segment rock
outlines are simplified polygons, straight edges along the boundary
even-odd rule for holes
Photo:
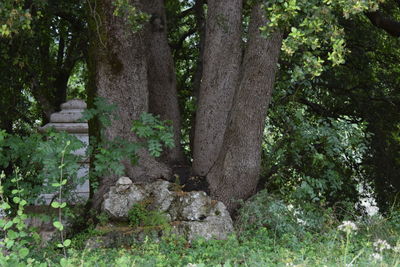
[[[105,196],[104,201],[102,206],[102,210],[106,212],[111,218],[119,220],[127,220],[129,210],[131,209],[133,205],[142,201],[148,196],[145,191],[132,183],[127,190],[118,192],[118,187],[116,186],[111,187],[109,192]]]
[[[212,239],[223,240],[227,239],[229,232],[230,234],[233,230],[232,222],[225,221],[220,219],[216,217],[210,217],[203,221],[182,222],[174,227],[175,233],[186,236],[189,241],[192,241],[200,237],[204,238],[207,240]]]
[[[233,232],[233,222],[225,206],[222,202],[212,200],[205,192],[199,191],[186,192],[180,191],[174,191],[171,189],[178,188],[168,181],[160,180],[147,184],[133,184],[131,180],[127,177],[121,177],[117,182],[104,197],[102,208],[111,218],[119,220],[128,220],[128,213],[134,204],[141,203],[149,210],[157,210],[165,215],[172,223],[173,232],[184,235],[190,241],[198,237],[202,237],[208,239],[213,238],[222,239],[226,239],[229,233]]]
[[[179,196],[175,199],[175,203],[171,209],[170,213],[173,220],[194,221],[204,220],[209,213],[211,206],[211,200],[204,192],[198,191],[198,192],[195,191],[191,192],[186,192],[183,196]]]
[[[132,184],[132,181],[127,177],[123,177],[119,178],[116,184],[116,192],[118,193],[122,193],[128,190]]]
[[[152,197],[153,201],[151,204],[151,208],[156,209],[162,212],[166,212],[170,207],[172,202],[174,199],[174,194],[169,189],[171,185],[172,184],[168,182],[163,180],[159,180],[152,183],[145,185],[145,189],[151,197]]]

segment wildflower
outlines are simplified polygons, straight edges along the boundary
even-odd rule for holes
[[[350,221],[343,221],[341,225],[338,226],[338,229],[344,232],[349,233],[353,231],[357,231],[358,229],[358,228],[355,223],[354,223]]]
[[[387,242],[387,241],[379,239],[373,243],[373,245],[376,251],[382,252],[383,250],[387,249],[391,249],[391,247]]]
[[[370,256],[376,261],[381,261],[383,258],[381,254],[377,253],[374,253]]]

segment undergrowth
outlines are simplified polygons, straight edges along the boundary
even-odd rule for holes
[[[190,243],[183,238],[168,234],[157,241],[146,239],[142,242],[135,243],[130,247],[110,249],[85,249],[84,245],[86,240],[98,234],[95,230],[86,232],[71,239],[72,243],[65,257],[60,249],[50,246],[41,250],[33,249],[23,258],[14,257],[11,265],[7,265],[6,256],[0,256],[1,266],[127,266],[400,266],[400,212],[393,210],[386,218],[379,215],[368,217],[354,217],[344,221],[337,220],[338,216],[329,210],[315,210],[309,213],[299,207],[287,205],[277,197],[262,194],[247,203],[242,209],[236,223],[236,232],[226,240],[210,240],[198,239]],[[316,218],[310,215],[321,216],[320,225],[316,227]]]

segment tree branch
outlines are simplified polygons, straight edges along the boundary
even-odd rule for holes
[[[319,104],[310,101],[305,98],[301,98],[296,101],[298,102],[307,106],[308,106],[311,111],[323,117],[327,117],[335,119],[341,119],[351,123],[360,123],[362,120],[354,118],[351,119],[346,117],[345,114],[336,113],[335,111],[330,110],[323,106]]]
[[[78,18],[68,13],[61,10],[57,10],[54,14],[54,15],[59,17],[64,20],[70,23],[71,27],[77,31],[83,31],[85,28],[84,23]]]
[[[384,14],[381,12],[375,11],[377,12],[367,12],[366,15],[369,19],[373,25],[384,30],[389,34],[392,36],[396,37],[400,37],[400,22],[388,17]]]
[[[176,43],[170,44],[170,47],[175,50],[177,50],[181,49],[186,38],[194,34],[197,30],[193,28],[194,29],[191,29],[182,35],[178,42]]]

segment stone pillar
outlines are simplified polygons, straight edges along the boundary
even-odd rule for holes
[[[87,177],[89,172],[89,159],[85,157],[87,148],[89,144],[88,127],[87,121],[79,121],[82,117],[82,113],[87,107],[86,103],[83,100],[75,99],[67,102],[61,105],[61,112],[53,113],[50,118],[50,123],[47,124],[40,129],[42,132],[50,128],[53,128],[57,131],[64,131],[76,137],[85,144],[85,147],[73,153],[82,157],[82,162],[79,162],[81,167],[78,171],[78,178]],[[87,178],[83,184],[77,186],[73,195],[77,197],[77,202],[86,201],[89,197],[89,190],[90,190],[88,178]],[[44,194],[42,195],[47,205],[53,199],[54,194]]]

